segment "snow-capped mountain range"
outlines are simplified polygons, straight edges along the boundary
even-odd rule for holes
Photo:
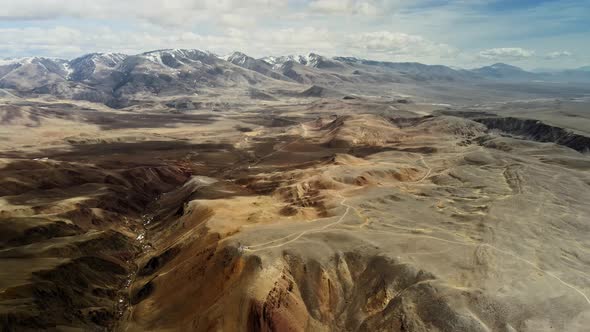
[[[286,62],[292,61],[299,64],[308,66],[313,67],[317,67],[318,64],[325,60],[325,58],[317,54],[313,53],[310,53],[306,55],[298,55],[276,56],[271,56],[262,58],[261,60],[265,61],[274,66],[276,66],[276,68],[280,68]]]
[[[8,89],[25,94],[51,94],[59,97],[91,100],[114,105],[131,95],[189,93],[199,88],[274,85],[280,80],[284,84],[299,84],[327,86],[394,83],[399,84],[422,84],[426,82],[470,82],[476,80],[526,81],[561,81],[590,82],[590,72],[586,70],[577,70],[554,73],[532,73],[510,65],[500,64],[469,70],[437,65],[428,65],[417,63],[400,63],[369,60],[351,57],[327,57],[314,53],[303,55],[271,56],[256,59],[238,51],[224,56],[194,49],[165,49],[130,55],[115,53],[92,53],[70,60],[45,57],[34,57],[0,60],[0,89]]]

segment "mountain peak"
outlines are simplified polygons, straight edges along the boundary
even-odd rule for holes
[[[515,70],[524,71],[522,68],[512,65],[504,63],[496,63],[490,66],[488,67],[498,70]]]
[[[239,51],[236,51],[232,52],[230,56],[238,56],[243,57],[248,56],[244,53]]]
[[[281,66],[288,62],[291,62],[306,66],[313,67],[317,67],[324,63],[331,61],[331,60],[321,55],[314,52],[310,52],[304,55],[300,54],[295,54],[283,56],[270,56],[260,59],[276,67]]]
[[[143,53],[136,56],[161,66],[176,69],[188,64],[196,62],[212,62],[212,57],[217,58],[217,56],[212,53],[203,51],[196,49],[161,49]]]
[[[4,59],[0,59],[0,66],[13,65],[21,65],[30,64],[48,61],[61,62],[66,62],[66,60],[64,60],[56,58],[37,56],[33,56],[31,57],[10,58]]]
[[[207,56],[212,55],[212,53],[203,51],[196,49],[158,49],[160,50],[155,50],[142,53],[143,54],[139,54],[143,56],[148,56],[169,55],[175,57],[191,57],[196,55],[201,56]]]
[[[499,79],[526,80],[526,81],[531,80],[538,79],[537,74],[530,72],[516,66],[511,65],[503,63],[495,63],[495,64],[478,68],[471,70],[473,72],[479,75],[490,78]]]
[[[121,53],[113,53],[107,52],[109,53],[91,53],[81,56],[70,61],[71,64],[82,63],[80,62],[90,61],[97,65],[101,64],[109,67],[113,67],[117,65],[129,56]]]
[[[253,58],[243,53],[238,51],[234,51],[234,52],[221,58],[226,61],[233,63],[237,65],[241,65],[245,64],[246,61],[250,60],[254,60]]]

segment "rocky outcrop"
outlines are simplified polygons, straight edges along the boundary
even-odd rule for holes
[[[569,131],[565,129],[549,125],[537,120],[515,118],[513,117],[491,117],[487,118],[478,118],[474,120],[485,125],[490,129],[496,129],[507,133],[511,135],[521,136],[531,140],[542,142],[551,142],[571,148],[580,152],[586,152],[590,151],[590,137],[585,136]]]

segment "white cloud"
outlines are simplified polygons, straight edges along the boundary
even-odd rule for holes
[[[352,15],[356,14],[369,15],[374,15],[378,13],[380,7],[375,1],[361,0],[315,0],[309,4],[309,9],[311,13],[332,14],[348,14]]]
[[[553,51],[555,52],[551,52],[545,55],[545,58],[550,60],[555,59],[567,57],[571,57],[573,55],[571,52],[567,51]]]
[[[0,58],[34,54],[69,58],[92,52],[119,52],[133,54],[156,49],[171,48],[193,48],[212,51],[221,54],[236,50],[244,51],[255,56],[274,54],[294,53],[313,50],[320,52],[334,52],[339,46],[331,42],[345,37],[335,35],[328,30],[309,27],[301,29],[284,29],[267,31],[229,28],[216,35],[205,35],[179,29],[156,29],[131,32],[127,31],[123,32],[109,28],[104,28],[88,30],[63,27],[57,27],[52,29],[30,28],[16,28],[0,29],[0,47],[3,51]]]
[[[483,50],[478,53],[481,58],[492,60],[512,60],[512,61],[525,59],[530,58],[535,56],[535,52],[531,50],[520,48],[493,48],[491,49]]]
[[[419,57],[430,56],[447,57],[456,55],[459,51],[449,45],[442,43],[437,43],[429,40],[421,36],[402,33],[398,32],[379,31],[352,35],[351,40],[353,47],[362,48],[372,52],[381,53],[385,53],[394,56],[402,56]]]
[[[228,13],[229,14],[225,14],[221,15],[221,22],[228,26],[235,27],[252,27],[256,25],[256,21],[257,21],[254,16],[239,15]]]
[[[121,33],[108,28],[103,28],[91,31],[80,30],[64,27],[57,27],[50,29],[31,28],[15,29],[0,29],[0,49],[4,50],[2,57],[11,57],[25,54],[29,55],[33,54],[60,57],[72,57],[91,52],[108,52],[113,51],[133,54],[149,50],[172,47],[195,48],[207,49],[206,45],[214,46],[222,44],[228,40],[215,37],[203,36],[190,32],[178,32],[174,33],[162,32],[158,33],[154,31],[148,32]]]
[[[0,20],[29,20],[71,18],[108,20],[118,19],[127,20],[133,19],[145,21],[158,25],[171,26],[190,26],[200,21],[215,19],[224,15],[234,15],[246,17],[256,17],[270,15],[288,5],[288,0],[204,0],[200,1],[188,0],[128,0],[122,1],[114,0],[0,0]]]
[[[356,15],[379,16],[389,16],[408,9],[417,8],[421,6],[425,9],[429,8],[428,4],[432,4],[432,0],[311,0],[307,7],[307,12],[311,14],[340,15]]]

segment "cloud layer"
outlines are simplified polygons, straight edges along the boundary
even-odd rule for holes
[[[535,56],[535,51],[516,47],[514,48],[495,48],[491,49],[483,50],[479,52],[479,56],[485,59],[488,59],[496,61],[511,60],[520,60],[533,57]]]
[[[0,18],[7,20],[45,20],[63,18],[94,19],[110,20],[115,19],[127,20],[134,19],[164,26],[188,26],[213,17],[222,17],[226,15],[252,15],[257,16],[268,15],[287,6],[287,0],[251,0],[247,1],[231,0],[204,0],[200,1],[186,0],[127,0],[123,1],[109,0],[21,0],[17,1],[9,0],[0,0]]]

